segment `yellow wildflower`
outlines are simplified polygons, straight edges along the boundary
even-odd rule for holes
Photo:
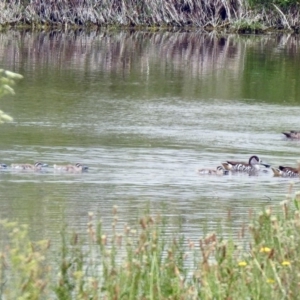
[[[271,284],[275,283],[275,280],[268,278],[267,281],[267,283]]]
[[[238,264],[238,266],[243,267],[247,266],[247,262],[245,261],[240,261]]]
[[[267,253],[268,253],[272,250],[270,248],[266,247],[262,247],[260,250],[260,252]]]
[[[282,266],[290,266],[291,263],[288,261],[284,261],[280,264],[282,264]]]

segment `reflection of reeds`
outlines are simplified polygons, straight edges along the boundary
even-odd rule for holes
[[[149,75],[153,68],[159,69],[162,73],[166,72],[167,65],[172,64],[172,69],[183,72],[184,78],[196,77],[209,72],[220,69],[224,66],[236,73],[241,65],[239,60],[243,51],[243,43],[237,43],[233,35],[220,38],[217,36],[194,32],[190,33],[182,32],[171,33],[167,32],[137,32],[133,33],[125,32],[110,34],[105,32],[101,33],[92,32],[85,34],[78,32],[71,31],[66,33],[62,32],[40,33],[31,34],[15,32],[0,34],[0,58],[10,62],[16,59],[20,62],[25,61],[33,68],[38,68],[42,65],[54,66],[60,69],[84,69],[88,72],[102,71],[108,74],[110,73],[128,75],[133,71],[140,76]]]
[[[233,0],[229,1],[217,0],[167,0],[163,1],[159,0],[152,0],[148,1],[142,0],[102,0],[104,1],[92,0],[88,1],[82,0],[57,0],[53,1],[43,0],[36,0],[34,1],[2,1],[0,4],[0,24],[4,25],[27,24],[34,26],[95,26],[112,25],[135,26],[186,26],[188,25],[214,28],[219,26],[223,27],[232,25],[238,31],[250,30],[257,31],[270,26],[281,27],[289,29],[299,27],[299,10],[294,7],[290,7],[284,11],[275,5],[266,7],[249,8],[248,1],[242,0]]]
[[[271,79],[269,74],[267,80],[272,88],[265,97],[282,101],[282,93],[272,87],[286,86],[288,94],[290,90],[290,83],[282,84],[279,74],[284,78],[288,78],[286,74],[287,68],[297,62],[297,53],[300,47],[300,40],[295,35],[285,35],[274,37],[268,35],[247,37],[231,35],[220,35],[215,33],[205,34],[201,32],[156,32],[142,31],[134,32],[124,31],[112,33],[108,30],[87,32],[83,31],[61,31],[57,30],[49,32],[36,32],[32,33],[15,31],[8,31],[0,34],[0,60],[5,61],[7,68],[23,74],[32,73],[32,80],[43,85],[42,79],[37,71],[44,69],[46,77],[59,75],[68,79],[70,75],[76,73],[76,80],[91,78],[90,84],[98,82],[100,78],[103,83],[124,81],[141,83],[134,88],[140,89],[140,93],[145,93],[145,87],[160,82],[162,90],[168,84],[168,78],[176,84],[185,95],[193,97],[201,91],[203,96],[221,98],[232,97],[232,85],[238,93],[243,87],[243,83],[253,81],[244,76],[251,73],[254,65],[252,61],[259,59],[259,55],[264,55],[267,48],[269,54],[265,62],[276,69]],[[260,88],[247,90],[246,97],[257,98],[255,92]],[[281,58],[287,53],[291,64],[281,64]],[[265,73],[263,66],[254,72],[260,72],[263,77]],[[150,92],[156,95],[161,91],[157,87]],[[252,55],[253,51],[258,55]],[[248,73],[244,72],[248,67]]]
[[[89,33],[78,31],[59,32],[61,31],[44,32],[29,34],[25,32],[10,31],[5,33],[0,33],[0,59],[10,62],[17,61],[22,65],[22,61],[33,68],[39,68],[43,65],[47,65],[62,69],[86,70],[87,72],[102,71],[106,73],[127,74],[134,70],[139,75],[148,74],[153,66],[160,68],[162,73],[167,64],[171,64],[174,69],[182,71],[185,77],[193,77],[226,67],[234,72],[238,73],[239,68],[243,68],[244,49],[260,44],[264,45],[277,51],[284,45],[286,51],[293,55],[300,47],[299,40],[291,36],[282,36],[275,39],[268,36],[258,38],[238,39],[232,35],[220,36],[212,34],[205,34],[198,32],[142,32],[120,32],[111,34],[107,32],[93,32]],[[19,66],[13,65],[10,69],[15,69]]]

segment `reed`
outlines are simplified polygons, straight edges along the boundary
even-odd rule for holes
[[[196,242],[175,233],[168,232],[168,220],[159,216],[144,215],[135,225],[120,224],[117,207],[113,207],[112,226],[108,235],[102,224],[90,212],[88,217],[87,234],[70,233],[67,228],[62,229],[60,246],[53,249],[49,240],[35,241],[29,240],[27,226],[5,221],[0,221],[2,246],[0,257],[0,297],[6,299],[179,299],[296,299],[298,294],[300,267],[298,251],[300,244],[300,194],[296,193],[278,205],[266,208],[260,213],[249,216],[249,225],[241,227],[238,236],[225,238],[224,234],[215,232],[205,235]]]
[[[294,1],[264,1],[232,0],[228,1],[220,0],[152,0],[148,1],[142,0],[105,0],[101,1],[95,0],[57,0],[53,1],[41,0],[33,1],[1,1],[0,6],[0,22],[2,26],[28,25],[34,28],[61,27],[76,27],[123,26],[178,27],[193,26],[211,29],[223,29],[228,28],[232,31],[236,30],[237,26],[231,26],[238,22],[238,28],[251,31],[254,23],[260,23],[260,31],[270,27],[290,29],[299,29],[299,3]],[[258,31],[256,26],[254,31]]]

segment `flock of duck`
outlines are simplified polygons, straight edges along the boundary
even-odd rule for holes
[[[258,174],[262,167],[265,169],[262,171],[266,171],[265,167],[266,168],[270,168],[270,165],[263,162],[258,156],[255,155],[250,157],[248,162],[228,161],[223,162],[222,164],[215,169],[201,169],[197,170],[200,175],[226,175],[232,172],[244,172],[250,174],[248,175],[253,175]],[[300,166],[296,167],[282,166],[277,167],[279,168],[271,168],[274,176],[279,177],[300,177]],[[290,130],[292,131],[284,132],[282,133],[289,139],[300,140],[300,131]]]
[[[29,171],[36,172],[47,171],[48,165],[48,164],[40,162],[36,162],[35,164],[31,164],[27,163],[23,164],[13,164],[9,167],[5,164],[4,163],[0,163],[0,169],[9,169],[19,171]],[[79,163],[75,163],[77,164],[58,165],[54,164],[53,166],[53,170],[55,171],[73,173],[77,173],[84,172],[88,171],[88,167]]]
[[[250,157],[248,162],[228,161],[223,162],[222,164],[215,169],[205,169],[205,168],[197,170],[198,173],[202,175],[226,175],[232,172],[244,172],[250,175],[256,174],[260,171],[262,167],[266,168],[270,168],[271,166],[263,162],[258,156],[255,155]],[[36,172],[41,171],[47,171],[48,166],[49,165],[41,162],[37,162],[34,164],[11,164],[10,168],[11,170],[28,171],[32,171]],[[285,177],[300,177],[300,167],[279,166],[278,168],[271,168],[273,172],[274,176]],[[79,163],[74,164],[60,165],[53,164],[53,171],[72,173],[79,173],[88,171],[88,167]],[[292,131],[282,133],[288,138],[300,140],[300,131],[291,130]],[[0,169],[10,169],[7,165],[3,163],[0,163]]]

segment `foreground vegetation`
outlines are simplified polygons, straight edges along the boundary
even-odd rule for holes
[[[0,296],[4,299],[186,299],[296,299],[299,293],[300,273],[299,251],[300,247],[300,214],[299,205],[300,197],[296,194],[293,199],[287,199],[277,208],[277,204],[250,218],[248,225],[241,228],[237,237],[225,239],[223,233],[210,233],[196,242],[174,234],[166,233],[167,220],[158,216],[145,215],[133,226],[126,225],[122,228],[118,222],[117,207],[113,209],[112,226],[109,236],[90,212],[87,228],[87,234],[70,233],[66,230],[62,230],[60,246],[51,246],[50,240],[34,241],[30,240],[26,226],[6,221],[1,222],[2,242],[0,272]]]
[[[0,98],[8,94],[10,94],[14,95],[14,91],[12,87],[13,86],[15,85],[15,80],[18,80],[23,78],[23,76],[19,74],[6,70],[0,69]],[[0,124],[6,122],[12,121],[14,119],[13,118],[1,110],[0,111]]]
[[[21,1],[1,1],[0,6],[0,26],[20,26],[28,25],[34,28],[65,27],[95,27],[111,25],[116,26],[129,26],[172,27],[195,26],[210,29],[226,29],[230,31],[245,32],[261,32],[275,28],[298,31],[300,22],[299,15],[299,1],[295,0],[233,0],[229,1],[217,0],[168,0],[164,1],[158,0],[106,0],[102,1],[94,0],[57,0],[53,1],[43,0],[31,1],[25,0]]]

